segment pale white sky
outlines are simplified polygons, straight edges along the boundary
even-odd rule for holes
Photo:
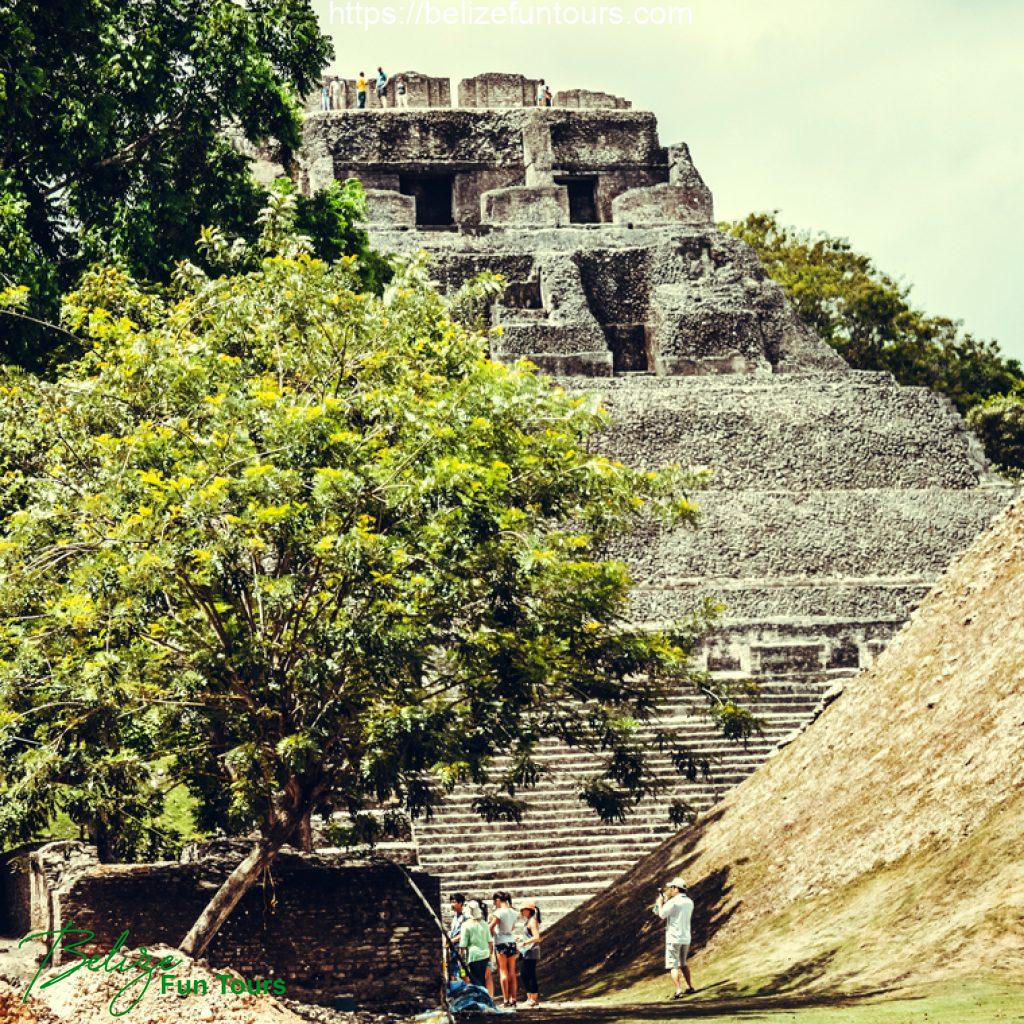
[[[547,79],[553,88],[590,87],[617,93],[658,114],[663,145],[685,140],[715,196],[717,217],[730,219],[754,210],[779,208],[786,223],[846,236],[885,270],[914,284],[914,298],[928,312],[962,318],[973,333],[998,339],[1005,351],[1024,360],[1024,293],[1020,255],[1024,240],[1024,57],[1024,0],[653,0],[649,3],[515,0],[314,0],[323,28],[335,38],[337,73],[414,70],[458,79],[486,71],[510,71]],[[588,23],[603,16],[604,27]]]

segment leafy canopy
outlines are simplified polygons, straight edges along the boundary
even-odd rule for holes
[[[252,143],[270,142],[286,161],[301,139],[298,97],[309,91],[332,54],[331,42],[322,35],[308,0],[172,0],[121,3],[104,0],[21,0],[0,6],[0,289],[27,286],[27,314],[42,320],[56,315],[57,297],[94,261],[120,260],[136,277],[163,280],[179,258],[194,256],[198,225],[215,223],[234,233],[250,227],[265,198],[249,173],[248,160],[226,137],[235,131]],[[61,337],[29,321],[4,319],[0,356],[35,368],[42,365]]]
[[[988,455],[996,464],[1004,468],[1010,476],[1020,479],[1024,470],[1024,383],[1010,395],[995,395],[973,407],[969,412],[967,418],[968,423],[981,439]]]
[[[643,744],[637,734],[667,690],[689,679],[689,626],[671,635],[628,627],[629,574],[601,554],[607,538],[643,514],[679,524],[697,516],[688,494],[700,481],[677,468],[642,473],[593,453],[591,439],[605,417],[592,398],[570,396],[526,365],[509,368],[488,361],[486,337],[452,318],[494,299],[495,282],[483,279],[447,301],[437,295],[420,260],[401,262],[383,295],[362,292],[357,260],[323,263],[296,232],[294,200],[283,192],[264,216],[257,250],[231,245],[215,231],[204,236],[209,265],[252,267],[210,277],[190,263],[178,266],[171,295],[142,288],[122,268],[95,269],[65,304],[65,326],[87,338],[91,348],[52,382],[9,373],[0,422],[0,615],[0,840],[13,841],[43,829],[56,811],[102,826],[122,856],[152,827],[166,788],[180,782],[196,796],[202,827],[284,833],[315,809],[340,809],[365,826],[367,809],[427,810],[452,787],[472,779],[485,787],[478,809],[489,818],[518,815],[521,789],[540,776],[535,747],[545,736],[604,753],[603,768],[581,786],[581,798],[606,818],[657,787],[647,760],[660,745],[682,766],[693,762],[669,735]]]

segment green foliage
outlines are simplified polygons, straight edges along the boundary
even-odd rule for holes
[[[108,3],[97,0],[24,0],[0,6],[0,61],[3,96],[0,109],[0,247],[6,254],[12,235],[20,237],[18,260],[4,264],[4,272],[29,290],[28,312],[37,317],[54,317],[56,297],[93,261],[120,260],[136,277],[163,280],[179,258],[193,256],[199,225],[216,224],[235,234],[250,228],[264,198],[250,175],[246,157],[228,142],[225,132],[236,131],[251,143],[272,142],[287,156],[299,143],[298,97],[311,89],[333,52],[307,0],[164,0],[160,3]],[[64,337],[29,321],[4,318],[0,355],[27,366],[41,367]]]
[[[342,183],[334,182],[310,197],[298,197],[295,226],[310,239],[313,250],[320,258],[332,262],[346,255],[358,254],[359,258],[360,280],[365,289],[379,294],[391,278],[391,270],[386,260],[370,248],[367,232],[363,226],[366,219],[366,204],[362,186],[355,178]]]
[[[981,439],[990,458],[1010,474],[1019,478],[1024,470],[1024,387],[1009,395],[996,395],[977,405],[968,412],[968,423]]]
[[[140,287],[122,267],[95,268],[64,304],[64,326],[86,338],[89,349],[51,382],[20,374],[7,377],[0,421],[0,503],[6,511],[0,549],[0,841],[23,839],[60,812],[111,834],[113,856],[149,851],[166,792],[182,784],[192,797],[200,830],[266,831],[317,809],[346,811],[360,837],[374,832],[365,815],[376,808],[422,814],[458,784],[480,783],[493,798],[483,812],[513,813],[519,790],[540,777],[534,750],[546,736],[602,753],[602,765],[580,795],[606,819],[657,786],[646,764],[651,749],[686,759],[670,732],[644,744],[638,736],[669,690],[690,682],[689,652],[703,617],[663,633],[628,627],[629,573],[602,555],[606,541],[642,515],[676,523],[696,520],[688,495],[701,481],[678,468],[640,472],[593,454],[589,438],[606,420],[595,399],[570,396],[526,365],[508,369],[486,359],[487,338],[455,321],[418,258],[395,262],[394,277],[380,296],[363,290],[364,270],[352,256],[330,264],[312,257],[297,227],[295,196],[282,188],[264,215],[253,247],[206,232],[203,255],[219,274],[181,263],[169,291]],[[492,287],[485,280],[456,297],[468,309]]]
[[[960,323],[947,318],[928,316],[910,304],[910,288],[880,271],[869,257],[854,251],[848,241],[820,233],[802,232],[779,224],[777,212],[752,214],[743,220],[722,226],[754,248],[771,276],[783,286],[800,315],[856,369],[891,372],[901,384],[927,387],[949,397],[963,414],[992,396],[1009,394],[1024,378],[1020,363],[1002,355],[996,342],[981,340],[964,331]],[[1007,463],[1000,453],[1007,450],[1005,446],[986,450],[993,461],[1021,468],[1024,463]],[[1024,443],[1024,435],[1017,435],[1011,450]]]

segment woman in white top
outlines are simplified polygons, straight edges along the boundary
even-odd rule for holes
[[[518,993],[516,967],[518,952],[514,935],[514,929],[519,918],[517,911],[512,907],[510,894],[506,892],[496,892],[493,897],[494,908],[489,921],[489,926],[494,939],[494,945],[499,974],[503,1005],[507,1007],[516,1005]]]

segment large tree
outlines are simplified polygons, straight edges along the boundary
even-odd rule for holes
[[[945,317],[926,315],[911,302],[910,287],[880,270],[869,256],[855,251],[846,239],[784,227],[776,213],[755,213],[723,227],[755,248],[770,275],[784,287],[800,315],[856,369],[891,372],[901,384],[928,387],[950,398],[963,414],[994,396],[1009,395],[1024,382],[1024,373],[1018,361],[1005,357],[995,341],[979,339],[963,329],[963,324]],[[1017,459],[1024,442],[1019,415],[1013,419],[1014,401],[992,403],[985,417],[990,429],[980,431],[989,455],[998,464],[1019,470],[1024,467]]]
[[[236,132],[252,143],[269,142],[286,155],[300,144],[299,97],[310,89],[332,54],[331,42],[321,33],[308,0],[18,0],[0,5],[0,291],[19,284],[29,289],[22,315],[44,320],[54,315],[57,298],[92,261],[118,259],[137,276],[157,281],[167,275],[177,259],[193,254],[199,226],[212,223],[237,232],[250,225],[264,201],[241,152],[230,143],[227,132]],[[14,322],[8,313],[0,324],[0,358],[41,367],[62,336],[27,318]]]
[[[486,279],[444,301],[417,260],[403,263],[383,296],[360,291],[357,260],[322,263],[294,235],[294,204],[284,192],[263,219],[263,257],[256,268],[209,277],[191,264],[178,268],[173,298],[140,288],[122,269],[93,271],[66,304],[65,326],[86,336],[92,348],[50,384],[21,374],[6,382],[1,502],[6,514],[0,545],[0,756],[7,771],[0,788],[0,830],[8,840],[38,829],[56,809],[86,815],[89,789],[97,791],[109,830],[119,786],[143,829],[159,809],[157,780],[189,786],[205,823],[259,837],[182,945],[196,955],[285,842],[306,839],[312,813],[341,811],[358,824],[380,808],[424,813],[457,783],[483,786],[478,811],[488,818],[520,814],[522,789],[538,779],[537,744],[548,737],[604,753],[603,766],[580,790],[581,799],[608,819],[659,786],[647,759],[659,747],[692,771],[694,759],[653,721],[668,688],[692,682],[688,657],[694,622],[664,633],[629,626],[627,568],[602,556],[604,542],[641,514],[685,524],[697,516],[687,493],[699,482],[680,468],[639,472],[593,453],[591,437],[605,419],[593,399],[570,395],[526,366],[508,368],[487,360],[487,337],[462,325],[495,291]],[[210,264],[252,263],[214,231],[206,233]],[[733,734],[750,721],[727,702],[715,703]]]

